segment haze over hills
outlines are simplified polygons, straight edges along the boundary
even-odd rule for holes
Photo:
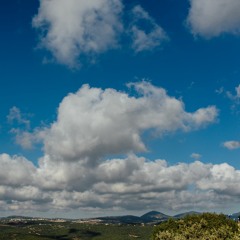
[[[200,212],[192,211],[188,211],[190,212],[181,213],[173,216],[176,218],[182,218],[188,215],[192,215],[201,214]]]
[[[239,217],[240,216],[240,212],[238,212],[231,215],[231,216],[235,217]]]
[[[170,218],[182,218],[188,215],[192,215],[201,214],[201,212],[192,211],[186,212],[181,213],[173,216],[167,215],[163,213],[156,211],[151,211],[146,213],[141,216],[128,215],[118,216],[112,216],[100,217],[84,219],[80,219],[83,221],[99,221],[104,223],[119,224],[137,224],[146,223],[150,224],[153,223],[157,223],[168,220]],[[0,219],[3,219],[22,220],[31,219],[36,219],[34,220],[40,219],[36,217],[16,216],[10,216],[8,217],[4,217]],[[232,219],[236,219],[240,216],[240,212],[236,213],[234,213],[230,215],[227,215]],[[74,221],[78,219],[74,219],[53,218],[54,219],[48,218],[40,218],[43,219],[47,220],[62,219],[68,221]]]
[[[123,216],[107,217],[101,217],[96,219],[98,219],[106,222],[123,223],[158,223],[169,219],[170,218],[182,218],[188,215],[192,215],[201,214],[201,212],[192,211],[186,212],[181,213],[173,216],[167,215],[163,213],[156,211],[151,211],[139,217],[130,215]],[[240,213],[235,213],[229,216],[229,217],[233,219],[237,219],[240,214]]]

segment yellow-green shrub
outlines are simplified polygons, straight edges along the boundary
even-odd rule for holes
[[[185,239],[197,240],[201,239],[202,240],[240,240],[240,234],[237,223],[232,220],[228,219],[225,215],[221,214],[220,215],[211,213],[205,213],[198,215],[193,215],[187,216],[180,220],[170,219],[167,221],[162,223],[155,228],[153,235],[153,240],[187,240]]]

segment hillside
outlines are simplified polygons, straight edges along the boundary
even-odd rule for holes
[[[174,216],[174,218],[182,218],[188,215],[195,215],[202,214],[200,212],[190,211],[189,212],[181,213]]]
[[[141,216],[140,218],[145,221],[152,221],[161,220],[165,220],[171,217],[167,215],[160,212],[155,211],[151,211]]]

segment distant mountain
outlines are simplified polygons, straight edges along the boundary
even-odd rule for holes
[[[240,212],[236,212],[238,213],[234,213],[230,215],[227,216],[234,220],[238,220],[239,216],[240,216]]]
[[[104,222],[109,223],[121,223],[128,224],[147,223],[154,223],[166,220],[171,217],[160,212],[154,211],[152,211],[145,214],[140,217],[135,216],[131,215],[122,216],[104,217],[96,218]]]
[[[192,211],[181,213],[174,216],[170,216],[160,212],[156,211],[151,211],[147,213],[139,217],[139,216],[130,215],[118,216],[114,216],[100,217],[92,219],[85,219],[91,221],[99,220],[103,223],[110,224],[157,224],[170,218],[180,219],[188,215],[196,215],[201,214],[200,212]],[[20,216],[10,216],[8,217],[4,217],[0,218],[1,219],[5,221],[14,219],[17,219],[30,221],[39,218]],[[240,212],[238,212],[227,216],[233,220],[237,220],[240,215]],[[73,221],[70,219],[66,219],[64,220]],[[51,220],[46,218],[45,218],[46,221]]]
[[[237,217],[239,217],[240,216],[240,212],[232,214],[232,216]]]
[[[14,216],[3,217],[6,219],[34,219],[34,217],[23,216],[13,215]]]
[[[152,221],[161,220],[165,220],[171,217],[160,212],[155,211],[151,211],[141,216],[140,218],[146,221]]]
[[[187,212],[175,215],[174,218],[182,218],[188,215],[198,215],[202,213],[194,211],[190,211],[188,212]]]
[[[131,215],[127,215],[125,216],[116,216],[102,217],[96,218],[98,219],[108,223],[123,223],[127,224],[142,223],[142,222],[141,218],[136,216]]]

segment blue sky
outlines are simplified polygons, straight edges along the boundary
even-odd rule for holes
[[[159,0],[146,1],[94,0],[86,2],[79,0],[44,0],[27,2],[22,0],[1,1],[0,77],[1,81],[0,100],[1,104],[0,121],[1,130],[0,147],[0,161],[2,168],[0,172],[0,210],[2,215],[21,214],[40,216],[67,216],[72,217],[122,214],[127,213],[139,214],[152,209],[172,214],[187,210],[232,212],[239,211],[240,191],[238,184],[240,177],[239,151],[240,147],[239,105],[240,101],[239,41],[240,21],[239,15],[240,5],[237,0],[206,1],[194,0],[189,1]]]

